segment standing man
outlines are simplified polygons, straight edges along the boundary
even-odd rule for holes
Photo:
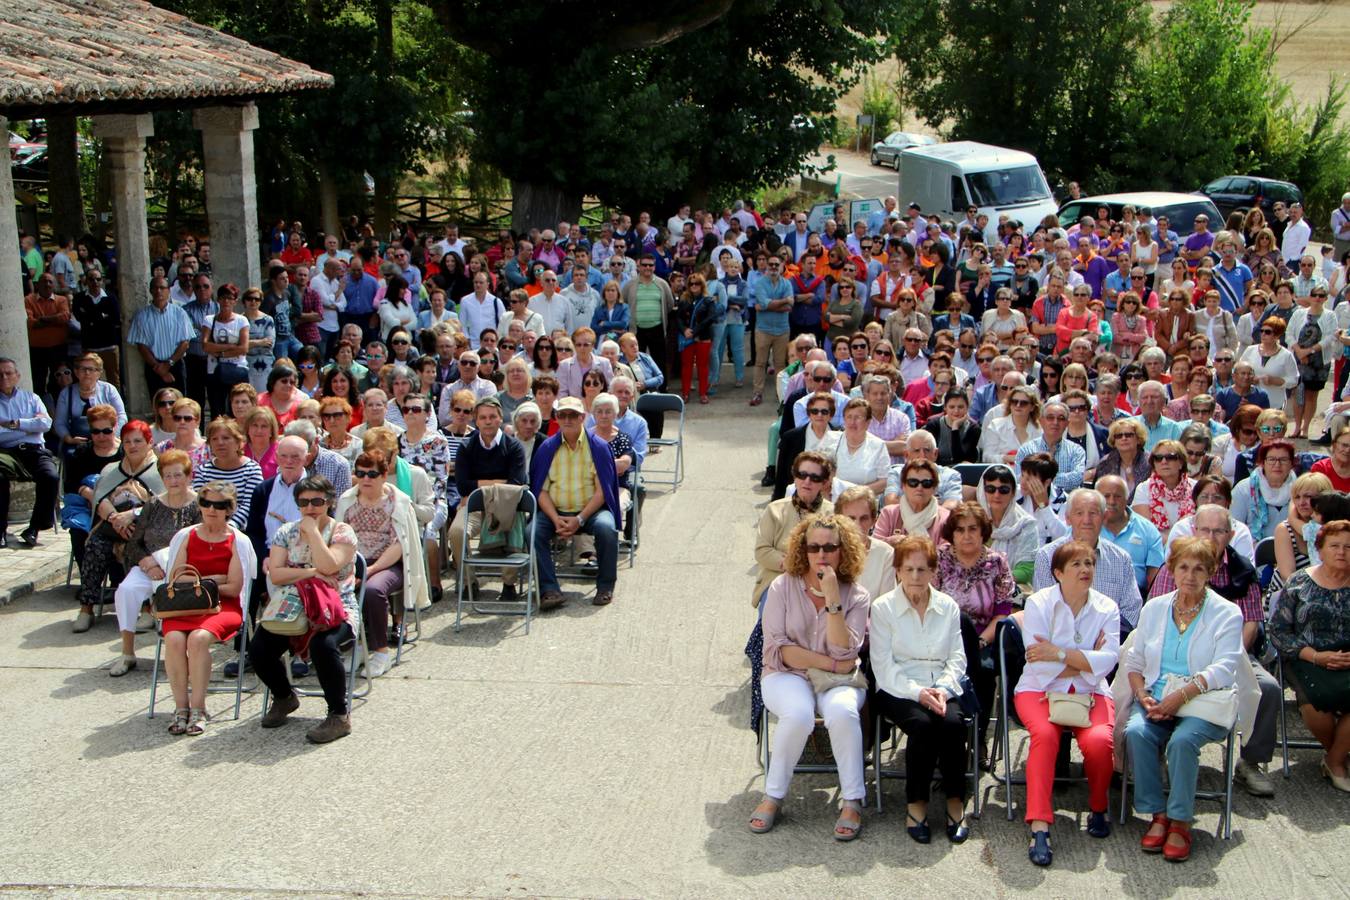
[[[103,361],[105,379],[121,391],[120,371],[121,320],[119,305],[115,299],[104,291],[102,269],[95,264],[91,264],[87,269],[84,279],[84,290],[76,294],[72,302],[72,314],[80,326],[80,336],[84,351],[97,353]]]
[[[342,293],[345,299],[345,308],[338,314],[338,320],[343,330],[348,325],[355,325],[361,329],[361,346],[379,337],[379,329],[370,322],[376,311],[374,300],[381,283],[365,269],[359,257],[353,260],[343,281]]]
[[[621,286],[620,298],[629,307],[629,329],[635,333],[641,350],[648,353],[662,372],[670,373],[668,342],[671,337],[670,320],[676,300],[668,282],[655,274],[655,256],[645,253],[638,260],[637,275]]]
[[[198,271],[196,258],[189,252],[185,252],[181,258],[174,274],[174,281],[170,293],[170,299],[176,305],[182,306],[194,300],[193,283],[193,277]]]
[[[32,384],[38,392],[45,390],[49,374],[64,360],[71,316],[69,299],[56,292],[56,279],[50,270],[36,277],[33,292],[26,297],[24,302],[27,320]]]
[[[756,322],[754,336],[756,360],[753,377],[753,393],[749,406],[757,406],[762,403],[767,371],[772,355],[773,364],[780,369],[786,366],[789,337],[789,313],[794,301],[792,287],[788,280],[782,277],[782,260],[775,255],[768,256],[766,273],[756,281],[753,291],[753,305],[756,311]]]
[[[138,311],[133,319],[127,340],[139,353],[144,365],[144,372],[148,392],[151,396],[163,387],[172,387],[184,392],[186,377],[186,369],[183,361],[191,342],[200,332],[194,331],[192,322],[183,308],[169,301],[170,288],[166,279],[160,277],[153,280],[151,285],[152,303]]]
[[[507,261],[502,271],[502,275],[511,289],[524,288],[528,281],[533,256],[534,246],[529,240],[522,240],[517,243],[515,256]]]
[[[29,526],[21,532],[20,540],[27,548],[37,546],[39,532],[53,526],[58,487],[58,477],[56,461],[44,445],[44,436],[53,423],[37,394],[19,388],[19,371],[14,360],[0,357],[0,549],[8,546],[8,522],[11,482],[34,481],[36,493]]]
[[[556,329],[562,328],[570,335],[577,326],[574,322],[572,305],[558,289],[558,274],[549,268],[539,276],[540,292],[530,299],[528,306],[531,311],[540,315],[544,322],[545,333],[550,334]]]
[[[208,326],[207,320],[219,314],[219,306],[213,298],[211,277],[204,274],[194,273],[192,277],[193,298],[182,306],[192,325],[193,333],[185,360],[186,372],[186,385],[178,387],[187,396],[197,401],[204,412],[207,407],[207,355],[202,345],[201,334]],[[211,409],[211,415],[218,415],[222,411]]]
[[[1215,248],[1220,256],[1220,264],[1213,268],[1215,286],[1219,289],[1221,297],[1221,307],[1225,310],[1237,314],[1245,305],[1247,286],[1255,277],[1248,266],[1238,260],[1236,238],[1227,234],[1220,240],[1216,241]]]
[[[1311,237],[1311,227],[1304,217],[1304,210],[1302,204],[1294,201],[1289,208],[1289,221],[1285,229],[1281,246],[1281,255],[1285,261],[1300,259],[1306,251]]]
[[[346,302],[342,274],[343,261],[334,254],[325,254],[320,272],[310,281],[310,287],[319,297],[322,310],[322,314],[318,324],[320,335],[319,348],[325,360],[333,358],[336,344],[340,330],[339,313],[346,310]],[[329,235],[327,240],[335,240],[334,236]]]
[[[1333,238],[1333,261],[1339,265],[1345,253],[1350,252],[1350,191],[1342,195],[1341,205],[1331,213],[1331,227]]]

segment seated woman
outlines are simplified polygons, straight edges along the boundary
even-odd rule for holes
[[[1294,687],[1303,721],[1326,751],[1320,769],[1338,791],[1350,792],[1350,773],[1347,769],[1347,756],[1350,750],[1350,652],[1350,520],[1324,523],[1313,542],[1321,562],[1295,574],[1280,595],[1269,626],[1269,637],[1285,662],[1285,676]]]
[[[349,431],[353,410],[347,400],[341,397],[325,397],[320,400],[320,416],[323,428],[323,436],[320,441],[322,446],[341,455],[351,465],[362,448],[361,442],[353,437]]]
[[[154,495],[164,491],[156,466],[156,459],[150,445],[151,429],[147,423],[132,419],[122,429],[121,436],[123,455],[121,460],[105,467],[93,489],[93,525],[80,557],[81,584],[78,595],[80,609],[73,627],[76,632],[87,631],[92,624],[93,606],[100,602],[104,581],[117,564],[117,550],[131,535],[139,508]]]
[[[1123,665],[1133,699],[1124,733],[1135,783],[1133,803],[1137,810],[1153,818],[1140,844],[1144,852],[1161,853],[1170,861],[1179,862],[1189,858],[1199,760],[1204,744],[1223,741],[1231,728],[1180,712],[1187,702],[1204,693],[1234,687],[1242,644],[1243,616],[1238,607],[1206,586],[1216,572],[1218,559],[1209,538],[1193,537],[1178,540],[1168,556],[1167,567],[1178,588],[1174,592],[1152,598],[1143,608]],[[1164,797],[1162,757],[1165,753],[1169,789]]]
[[[1208,475],[1221,475],[1222,471],[1220,459],[1213,452],[1213,438],[1209,429],[1206,425],[1194,422],[1185,428],[1179,441],[1184,448],[1186,460],[1186,474],[1192,481]]]
[[[868,426],[871,415],[867,400],[852,397],[845,405],[843,414],[844,430],[835,448],[836,476],[847,483],[868,487],[874,494],[879,495],[884,491],[890,463],[890,457],[884,441],[869,432]],[[813,397],[812,404],[821,405],[823,400]],[[812,421],[807,427],[816,423]]]
[[[1069,530],[1060,514],[1067,501],[1066,493],[1054,484],[1059,468],[1054,456],[1048,453],[1035,453],[1024,458],[1021,465],[1020,494],[1016,504],[1036,521],[1038,540],[1041,546],[1062,536]]]
[[[235,385],[229,392],[228,401],[230,412],[229,417],[240,423],[244,422],[253,409],[257,408],[257,391],[252,384]]]
[[[1098,478],[1108,475],[1117,475],[1125,480],[1128,493],[1132,496],[1138,485],[1142,484],[1149,478],[1151,471],[1150,459],[1144,449],[1148,432],[1137,418],[1116,419],[1108,428],[1107,446],[1111,449],[1097,466],[1094,475]]]
[[[357,537],[358,549],[368,562],[363,616],[370,656],[366,664],[367,673],[373,678],[384,674],[390,668],[389,641],[390,598],[401,589],[406,609],[426,607],[429,603],[421,537],[422,530],[409,497],[387,481],[391,457],[378,450],[367,450],[358,456],[353,469],[355,484],[338,501],[335,519],[351,526]],[[395,615],[395,621],[401,621],[402,613],[400,609]]]
[[[1003,405],[1003,414],[992,419],[982,430],[980,442],[983,462],[1012,464],[1019,448],[1024,444],[1039,438],[1042,434],[1039,424],[1040,402],[1031,386],[1015,386],[1006,393]]]
[[[1305,534],[1315,531],[1313,505],[1316,496],[1333,491],[1331,482],[1324,474],[1309,472],[1294,480],[1288,514],[1273,534],[1276,565],[1270,588],[1271,594],[1283,587],[1297,572],[1307,568],[1310,564],[1309,541]]]
[[[56,406],[52,416],[52,430],[60,438],[62,452],[66,458],[89,439],[88,411],[96,405],[110,405],[116,412],[116,428],[120,429],[128,420],[121,397],[116,387],[104,380],[104,363],[99,354],[90,352],[80,355],[74,364],[75,381],[61,390],[56,397]]]
[[[936,439],[938,450],[937,464],[950,467],[958,464],[980,462],[981,426],[969,418],[969,396],[959,388],[947,392],[943,398],[940,413],[929,417],[923,427]]]
[[[1028,856],[1035,866],[1049,866],[1053,860],[1048,831],[1053,818],[1052,796],[1055,764],[1064,728],[1072,730],[1082,753],[1090,794],[1089,834],[1102,839],[1110,835],[1109,790],[1113,769],[1113,701],[1105,679],[1118,662],[1120,614],[1115,600],[1091,588],[1096,566],[1096,549],[1083,542],[1070,540],[1056,548],[1050,563],[1057,584],[1036,592],[1027,600],[1021,632],[1033,639],[1026,647],[1026,666],[1016,686],[1014,700],[1017,714],[1031,735],[1026,767],[1027,819],[1033,834]],[[1087,721],[1088,725],[1062,724],[1051,721],[1048,700],[1052,695],[1072,720]],[[1071,695],[1087,696],[1086,709]]]
[[[174,437],[155,446],[156,454],[175,449],[188,453],[194,466],[200,465],[210,459],[210,447],[201,433],[201,408],[197,401],[190,398],[182,398],[174,403],[172,417],[175,428]]]
[[[434,506],[432,516],[423,529],[423,542],[427,558],[431,597],[434,603],[440,600],[442,589],[440,577],[442,549],[440,545],[441,530],[450,519],[452,506],[457,508],[460,498],[450,476],[453,464],[450,452],[450,443],[444,435],[429,426],[428,419],[433,413],[429,398],[422,393],[406,393],[399,403],[405,430],[399,441],[399,455],[413,467],[420,467],[431,480]]]
[[[981,486],[976,499],[989,516],[993,532],[988,544],[991,550],[1004,556],[1016,583],[1029,584],[1033,577],[1035,555],[1040,546],[1036,519],[1012,501],[1018,487],[1011,467],[1001,464],[995,464],[986,469],[981,478]]]
[[[299,378],[297,370],[287,362],[278,361],[272,368],[267,377],[267,391],[258,396],[258,407],[271,409],[277,419],[279,427],[283,427],[293,421],[296,403],[305,396],[298,388]]]
[[[72,455],[67,458],[63,467],[63,522],[69,530],[72,554],[77,558],[81,557],[94,519],[93,510],[94,485],[107,466],[120,460],[122,452],[118,431],[116,410],[110,405],[100,404],[90,408],[87,414],[89,436],[87,442],[75,449]],[[80,521],[71,518],[74,511],[79,513]]]
[[[865,796],[861,713],[866,683],[858,669],[858,656],[866,630],[870,597],[856,581],[863,568],[867,550],[857,529],[848,519],[830,512],[809,516],[792,529],[784,556],[784,570],[769,586],[763,606],[763,674],[760,684],[765,707],[776,717],[764,796],[748,823],[755,834],[771,831],[787,794],[794,769],[813,730],[817,713],[824,717],[839,775],[843,807],[832,833],[836,840],[851,841],[862,829],[861,811]]]
[[[307,476],[295,484],[294,495],[301,518],[282,524],[272,539],[269,554],[268,581],[277,588],[295,590],[300,581],[313,580],[337,588],[346,618],[340,625],[322,630],[313,630],[302,639],[288,638],[259,627],[250,643],[249,652],[258,677],[272,692],[272,703],[259,722],[264,729],[284,726],[288,716],[301,705],[280,658],[298,643],[305,645],[327,702],[328,714],[325,720],[305,734],[311,743],[328,743],[350,734],[351,728],[346,692],[347,678],[339,647],[355,639],[355,628],[360,619],[355,590],[355,559],[357,536],[349,525],[329,517],[336,500],[334,488],[326,477]]]
[[[1194,513],[1195,505],[1192,496],[1194,484],[1187,474],[1185,449],[1178,440],[1160,440],[1149,455],[1152,471],[1151,476],[1133,491],[1132,509],[1153,524],[1164,541],[1173,525],[1180,519]]]
[[[264,480],[273,477],[277,472],[276,449],[279,432],[278,421],[272,410],[265,407],[260,407],[249,414],[244,424],[247,441],[244,448],[246,456],[258,464]],[[298,401],[292,405],[292,414],[295,410]]]
[[[153,443],[157,444],[173,438],[175,433],[174,423],[172,419],[172,409],[176,401],[182,398],[183,394],[175,388],[162,388],[154,393],[152,400],[153,418],[151,422]]]
[[[990,517],[978,503],[967,500],[951,512],[942,529],[943,544],[937,552],[937,565],[934,586],[957,602],[960,612],[960,623],[969,675],[981,705],[978,728],[980,759],[986,758],[984,740],[994,703],[995,687],[995,662],[992,650],[998,623],[1010,615],[1016,587],[1005,556],[985,546],[994,533]]]
[[[874,532],[877,537],[887,539],[909,534],[925,535],[936,544],[943,542],[942,530],[951,510],[938,503],[936,492],[940,477],[936,464],[918,458],[905,464],[900,475],[902,491],[899,502],[883,509]]]
[[[962,692],[960,679],[967,669],[960,624],[961,613],[955,600],[931,585],[939,556],[926,536],[911,535],[898,540],[894,556],[898,587],[873,601],[870,617],[870,663],[876,684],[875,702],[881,714],[907,734],[906,751],[907,834],[918,843],[930,843],[931,833],[927,822],[934,768],[940,768],[946,804],[946,834],[953,843],[963,843],[970,834],[964,816],[966,792],[967,731],[957,700]]]
[[[1247,522],[1254,540],[1258,542],[1272,535],[1288,513],[1294,480],[1293,471],[1295,449],[1291,442],[1281,439],[1260,445],[1256,453],[1256,468],[1249,477],[1236,484],[1233,491],[1232,513],[1238,520]]]
[[[211,460],[199,466],[194,466],[193,477],[193,487],[200,491],[203,485],[211,481],[227,481],[235,486],[236,496],[233,524],[242,529],[247,523],[248,512],[254,490],[263,480],[262,472],[257,463],[243,455],[244,435],[242,427],[237,421],[218,416],[207,426],[207,437],[211,450]]]
[[[153,630],[155,621],[143,608],[149,603],[153,590],[165,577],[164,566],[168,564],[168,547],[173,537],[181,530],[201,522],[201,509],[196,502],[197,496],[191,487],[192,461],[186,453],[178,450],[169,450],[157,456],[156,465],[164,491],[148,500],[138,516],[122,553],[129,571],[117,588],[114,599],[121,640],[121,655],[109,670],[110,677],[120,677],[138,666],[134,645],[135,633]]]
[[[201,735],[209,718],[205,707],[211,667],[210,646],[229,640],[240,630],[243,612],[256,571],[256,562],[250,540],[229,521],[237,506],[235,485],[225,481],[211,481],[202,485],[197,495],[202,521],[177,533],[169,546],[167,580],[177,580],[184,566],[195,567],[203,579],[214,579],[219,587],[219,612],[162,619],[164,661],[175,704],[174,719],[168,730],[171,735]]]

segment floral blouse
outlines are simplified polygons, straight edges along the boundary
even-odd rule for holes
[[[938,564],[933,586],[955,600],[963,613],[971,617],[978,631],[986,628],[994,618],[1011,614],[1016,585],[1004,554],[986,550],[975,566],[967,568],[959,562],[951,545],[945,544],[938,550]]]
[[[446,505],[448,494],[455,488],[450,479],[452,464],[450,441],[440,432],[429,429],[419,441],[411,442],[406,433],[401,438],[400,456],[410,464],[421,467],[432,480],[434,496],[438,505]]]
[[[343,520],[356,534],[358,550],[372,566],[388,548],[397,541],[393,520],[395,502],[392,495],[386,495],[377,506],[370,507],[363,505],[359,500],[351,504],[344,514]]]
[[[1270,622],[1270,639],[1282,654],[1293,655],[1307,645],[1317,650],[1350,649],[1350,588],[1330,589],[1317,584],[1306,569],[1295,573],[1279,596]]]
[[[312,567],[313,561],[310,545],[302,538],[298,521],[288,521],[279,528],[270,543],[270,547],[281,547],[286,550],[288,567],[301,568]],[[355,587],[355,567],[354,560],[337,572],[338,590],[344,606],[348,613],[349,621],[360,622],[360,611],[357,606]],[[356,533],[349,524],[330,520],[324,534],[330,547],[341,545],[355,546],[359,543]]]
[[[194,470],[210,460],[211,456],[210,447],[208,442],[203,441],[199,446],[188,452]],[[176,438],[171,438],[155,445],[155,454],[160,455],[176,448]]]

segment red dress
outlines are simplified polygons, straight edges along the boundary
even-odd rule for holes
[[[242,625],[242,610],[239,596],[226,596],[223,592],[220,596],[220,611],[214,614],[206,615],[173,617],[163,620],[162,629],[164,633],[179,631],[189,632],[200,629],[208,630],[221,642],[231,639]],[[215,577],[221,583],[227,578],[231,561],[234,556],[234,533],[230,532],[225,540],[215,543],[206,541],[198,536],[197,529],[193,528],[187,540],[186,564],[197,568],[203,578]]]

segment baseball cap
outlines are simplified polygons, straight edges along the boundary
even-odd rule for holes
[[[585,410],[581,400],[575,397],[566,397],[559,399],[555,405],[555,413],[559,413],[568,411],[584,415]]]

